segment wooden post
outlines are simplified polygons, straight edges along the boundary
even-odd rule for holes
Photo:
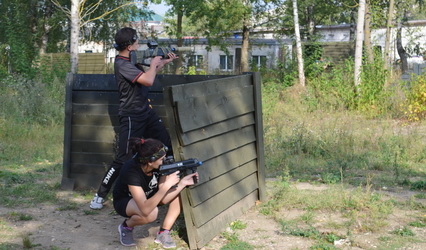
[[[259,194],[259,201],[266,201],[266,194],[265,189],[266,185],[265,182],[264,159],[264,147],[263,128],[262,109],[261,86],[261,80],[259,71],[258,72],[253,73],[253,80],[255,113],[256,140],[257,158],[258,172]]]
[[[61,188],[67,190],[74,190],[74,183],[73,179],[69,178],[70,172],[70,160],[71,148],[70,150],[71,144],[71,128],[72,106],[72,91],[74,79],[74,74],[70,73],[67,74],[66,83],[65,109],[64,133],[64,141],[63,164],[63,175],[61,184]]]

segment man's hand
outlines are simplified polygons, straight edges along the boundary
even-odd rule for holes
[[[157,72],[159,71],[167,64],[178,58],[178,56],[176,54],[172,53],[168,53],[168,59],[162,59],[160,63],[157,67]]]
[[[160,56],[155,56],[157,57],[153,57],[150,62],[150,68],[159,68],[162,63],[162,57]]]

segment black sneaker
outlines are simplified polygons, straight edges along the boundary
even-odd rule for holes
[[[132,234],[133,229],[125,228],[121,223],[118,227],[118,229],[120,236],[120,241],[122,245],[127,246],[134,246],[136,245],[133,239],[133,232]]]

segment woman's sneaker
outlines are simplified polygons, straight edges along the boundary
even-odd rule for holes
[[[103,208],[103,204],[104,200],[102,197],[100,197],[96,194],[92,201],[91,200],[90,208],[93,209],[101,209]]]
[[[120,241],[122,245],[127,246],[134,246],[136,245],[133,239],[133,228],[127,228],[122,226],[124,225],[120,224],[118,227],[118,229],[120,236]]]
[[[176,245],[172,238],[169,230],[165,230],[165,231],[157,233],[156,240],[155,238],[155,243],[161,244],[163,247],[164,248],[175,248],[176,246]]]

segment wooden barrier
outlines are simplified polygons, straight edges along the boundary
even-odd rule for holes
[[[225,229],[227,225],[255,204],[256,200],[265,200],[265,182],[261,105],[260,78],[259,73],[236,76],[203,76],[159,75],[149,93],[153,107],[164,121],[172,140],[174,156],[177,161],[196,157],[204,163],[198,170],[200,178],[198,184],[182,192],[183,207],[190,249],[200,248]],[[64,164],[62,186],[67,189],[97,188],[103,175],[114,156],[114,142],[118,124],[118,92],[112,75],[69,75],[67,81],[66,110],[64,149]]]
[[[78,67],[78,74],[105,74],[107,71],[107,65],[105,61],[105,53],[78,53],[79,60]],[[47,67],[51,69],[55,69],[60,65],[66,72],[70,70],[70,53],[47,53],[42,56],[41,64],[42,63]]]

